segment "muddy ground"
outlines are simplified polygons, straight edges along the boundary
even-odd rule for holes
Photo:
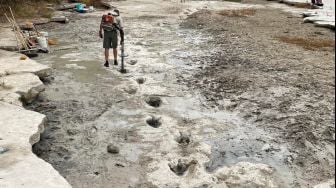
[[[215,11],[203,10],[192,15],[181,24],[185,28],[190,28],[213,34],[214,38],[208,42],[215,45],[215,49],[210,51],[202,57],[193,57],[202,67],[190,78],[182,79],[182,83],[186,82],[189,87],[199,92],[204,96],[207,106],[220,110],[239,112],[241,117],[268,132],[277,133],[279,137],[272,141],[279,144],[288,144],[290,152],[296,155],[294,160],[289,162],[290,167],[303,169],[307,182],[334,176],[334,156],[327,150],[317,148],[333,148],[335,132],[334,125],[334,112],[335,94],[334,89],[335,85],[334,76],[334,47],[307,50],[302,47],[281,42],[277,37],[284,36],[325,39],[334,40],[334,32],[318,28],[311,25],[302,24],[300,19],[278,10],[258,10],[254,16],[244,17],[224,17]],[[319,173],[319,177],[314,176]]]
[[[51,53],[37,58],[39,62],[53,66],[52,76],[45,80],[46,90],[30,108],[47,115],[48,119],[46,130],[39,143],[34,146],[35,153],[50,163],[75,187],[212,187],[225,182],[228,187],[311,187],[332,178],[335,174],[334,163],[335,136],[334,117],[335,88],[334,75],[334,47],[320,48],[310,50],[280,41],[279,36],[298,36],[334,40],[334,31],[315,27],[309,24],[302,24],[302,18],[277,9],[269,8],[264,1],[245,2],[241,4],[225,2],[190,1],[185,4],[167,1],[154,2],[144,0],[119,2],[115,5],[122,11],[126,32],[127,74],[121,74],[116,67],[102,68],[103,59],[100,40],[97,35],[101,11],[83,15],[65,13],[72,19],[68,25],[47,25],[40,29],[47,29],[51,36],[58,39],[58,45],[51,48]],[[240,162],[262,163],[270,166],[275,172],[263,176],[270,176],[271,181],[243,183],[216,175],[223,167],[235,167]],[[225,16],[222,9],[233,9],[252,6],[256,11],[247,16]],[[190,168],[184,173],[176,172],[176,165],[179,159]],[[118,147],[120,153],[114,154],[106,150],[112,145]],[[247,3],[259,4],[253,6]]]
[[[274,142],[291,145],[290,151],[297,155],[292,165],[303,168],[307,177],[317,174],[323,175],[319,178],[330,177],[334,175],[334,157],[327,152],[322,151],[324,157],[320,161],[321,153],[315,149],[334,145],[334,112],[335,94],[334,89],[335,85],[334,76],[334,47],[318,48],[311,50],[307,50],[302,47],[284,43],[278,40],[277,37],[284,36],[325,39],[334,40],[334,32],[301,23],[300,19],[278,10],[258,10],[253,17],[224,17],[214,11],[203,10],[192,15],[182,24],[183,27],[196,29],[206,33],[211,33],[215,38],[208,43],[215,44],[215,49],[203,57],[194,57],[196,62],[200,62],[200,70],[194,73],[192,78],[183,79],[182,83],[186,82],[189,87],[199,92],[204,96],[207,106],[221,110],[227,110],[237,112],[248,121],[268,131],[279,134],[281,139]],[[208,17],[212,18],[209,23]]]

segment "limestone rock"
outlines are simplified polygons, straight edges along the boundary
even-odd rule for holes
[[[17,187],[27,187],[42,188],[46,187],[53,188],[70,188],[70,186],[62,176],[50,165],[32,153],[32,144],[33,144],[39,141],[40,135],[44,128],[44,122],[45,116],[36,112],[29,111],[17,106],[11,105],[0,101],[0,137],[2,138],[1,143],[3,145],[10,146],[10,151],[0,155],[0,175],[1,179],[0,183],[0,187],[8,188]]]
[[[274,174],[275,170],[271,167],[265,164],[257,164],[246,162],[241,162],[231,167],[226,167],[219,169],[216,173],[216,177],[223,182],[229,187],[241,187],[252,188],[256,187],[261,188],[278,188],[277,181]]]
[[[191,160],[193,161],[186,163],[188,162],[181,160],[183,159],[179,159],[177,163],[175,163],[173,162],[168,164],[169,167],[171,171],[173,171],[176,175],[181,176],[185,174],[188,170],[190,166],[195,165],[198,163],[196,160]]]
[[[32,153],[32,145],[39,141],[41,132],[44,130],[44,124],[45,116],[36,112],[26,110],[22,107],[21,98],[30,103],[44,88],[43,84],[40,79],[48,75],[48,66],[39,64],[29,58],[20,61],[21,54],[0,50],[0,126],[0,135],[1,141],[0,154],[0,187],[8,188],[17,187],[27,187],[42,188],[46,187],[53,188],[69,188],[71,187],[61,175],[50,165]]]
[[[12,104],[18,106],[22,106],[22,103],[20,99],[21,96],[19,94],[10,92],[11,91],[1,90],[0,91],[0,101],[8,103],[8,104]]]
[[[7,25],[9,27],[0,27],[0,49],[12,50],[13,51],[18,50],[17,44],[17,40],[16,40],[14,32],[12,31],[12,27],[9,25]],[[5,26],[6,26],[6,24],[3,23],[0,25]],[[0,56],[1,58],[2,56],[0,54]],[[1,51],[0,53],[1,54]]]
[[[324,182],[313,187],[316,188],[334,188],[335,186],[335,179],[331,179],[326,182]]]
[[[316,20],[315,25],[319,27],[323,27],[333,29],[335,29],[335,22],[329,21],[317,21]]]
[[[44,65],[38,63],[33,60],[29,59],[24,60],[20,60],[21,55],[18,53],[10,52],[2,50],[0,50],[0,76],[23,73],[32,73],[37,75],[40,77],[44,77],[48,76],[50,68],[48,66]]]
[[[12,93],[19,94],[22,99],[26,102],[29,103],[33,101],[44,88],[44,86],[41,80],[35,75],[31,73],[21,73],[23,74],[7,75],[9,76],[0,77],[0,86],[2,86],[2,90],[0,90],[0,99],[3,95],[4,96],[10,99],[10,96],[14,97],[14,101],[17,100],[17,95],[12,95],[8,93]]]
[[[118,147],[111,144],[107,146],[107,151],[112,154],[118,154],[120,150],[119,149]]]

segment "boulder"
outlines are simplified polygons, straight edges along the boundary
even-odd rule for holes
[[[120,151],[118,147],[111,144],[107,146],[107,152],[113,154],[118,154]]]

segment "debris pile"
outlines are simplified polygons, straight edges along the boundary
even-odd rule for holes
[[[69,0],[69,3],[63,4],[56,9],[62,11],[67,11],[65,10],[81,13],[87,13],[92,12],[96,9],[95,8],[93,5],[89,5],[79,2],[81,1],[75,0]],[[99,4],[101,6],[107,9],[112,9],[117,7],[112,6],[109,2],[104,1],[100,1]]]
[[[4,14],[6,18],[10,24],[14,32],[17,43],[17,48],[18,52],[23,54],[29,57],[34,57],[38,56],[38,52],[48,53],[49,52],[48,47],[48,33],[46,32],[39,32],[36,27],[34,23],[28,22],[22,26],[19,26],[15,18],[11,8],[9,6],[9,8],[11,15],[10,17],[5,14]],[[55,41],[51,41],[52,44],[55,44]]]

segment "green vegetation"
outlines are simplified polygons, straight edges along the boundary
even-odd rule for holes
[[[14,13],[17,18],[34,18],[38,17],[49,18],[52,16],[53,11],[51,8],[47,8],[49,4],[58,4],[62,2],[62,0],[0,0],[0,22],[7,22],[7,21],[4,16],[4,12],[5,13],[10,16],[9,8],[7,7],[11,7]],[[89,6],[101,7],[101,0],[76,0]]]
[[[101,0],[78,0],[81,2],[89,6],[91,6],[100,7],[101,5]]]
[[[0,21],[2,22],[6,22],[6,20],[4,17],[4,13],[5,13],[10,16],[9,8],[7,7],[11,7],[16,17],[21,18],[47,17],[45,18],[47,18],[51,17],[53,10],[47,7],[48,4],[60,3],[61,0],[0,0]]]

